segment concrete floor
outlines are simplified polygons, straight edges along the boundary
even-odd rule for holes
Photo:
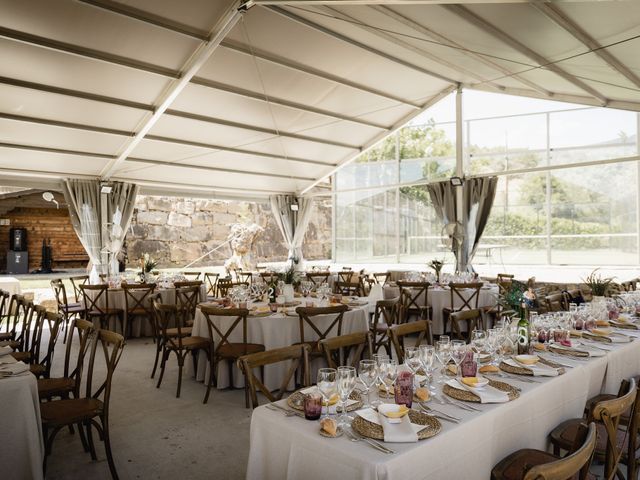
[[[129,339],[114,376],[110,409],[110,421],[112,449],[120,479],[244,479],[249,448],[249,431],[251,410],[244,407],[244,394],[242,390],[213,390],[206,406],[202,402],[206,388],[188,376],[183,377],[181,398],[176,398],[177,374],[177,363],[174,356],[167,367],[161,388],[157,389],[155,380],[149,378],[156,348],[150,338]],[[47,466],[47,479],[109,479],[110,475],[103,444],[95,436],[98,461],[92,461],[90,455],[83,451],[78,434],[72,435],[66,429],[57,435]],[[60,341],[56,348],[54,375],[61,373],[64,360],[64,346]]]

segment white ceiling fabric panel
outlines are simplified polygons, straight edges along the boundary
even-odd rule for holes
[[[0,0],[0,182],[32,174],[34,179],[89,175],[139,182],[154,191],[246,194],[249,198],[275,192],[305,192],[457,87],[479,89],[640,111],[640,39],[640,2],[556,2],[548,4],[509,3],[419,4],[355,5],[351,2],[305,5],[282,1],[279,6],[262,5],[255,0],[245,9],[242,0],[58,0]]]

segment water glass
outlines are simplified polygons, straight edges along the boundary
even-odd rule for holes
[[[391,397],[390,396],[389,387],[393,386],[397,377],[398,373],[398,366],[397,361],[389,358],[385,358],[381,364],[381,377],[384,383],[387,398]]]
[[[374,354],[373,359],[376,365],[376,370],[377,376],[375,380],[375,384],[377,393],[377,399],[372,406],[377,406],[382,403],[379,398],[380,386],[384,384],[383,374],[381,366],[383,362],[389,359],[389,356],[386,354]]]
[[[435,388],[432,383],[432,379],[434,367],[435,353],[435,347],[430,345],[421,345],[419,348],[419,352],[421,363],[427,377],[427,384],[430,391],[435,392]]]
[[[372,386],[376,381],[378,375],[376,361],[366,359],[359,362],[358,371],[359,378],[365,386],[365,392],[367,397],[367,401],[365,407],[366,408],[371,407],[370,396],[370,390]]]
[[[337,390],[340,400],[342,414],[341,415],[339,424],[344,427],[348,425],[347,404],[349,397],[355,387],[357,378],[356,369],[350,366],[340,366],[337,370]]]
[[[337,373],[336,369],[330,368],[322,368],[318,370],[317,381],[317,387],[323,398],[323,401],[327,406],[324,417],[328,417],[330,399],[337,393]]]
[[[414,378],[414,388],[417,388],[419,386],[417,380],[417,372],[421,366],[420,353],[418,347],[405,347],[405,354],[404,354],[406,366],[410,369],[413,374]]]
[[[436,348],[435,350],[437,359],[442,366],[441,373],[438,383],[443,383],[444,376],[446,375],[445,369],[451,357],[451,350],[449,342],[440,340],[436,342]]]
[[[451,343],[451,356],[455,364],[456,364],[457,376],[459,379],[461,376],[461,370],[460,366],[465,357],[467,351],[467,347],[464,341],[460,340],[453,340]]]

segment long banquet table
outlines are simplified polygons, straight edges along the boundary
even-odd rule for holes
[[[263,317],[249,316],[247,325],[248,337],[248,342],[265,345],[267,350],[288,346],[300,341],[299,319],[297,314],[288,315],[278,313]],[[369,305],[365,305],[358,307],[353,307],[343,315],[342,334],[346,334],[364,331],[368,331],[368,317]],[[264,384],[269,388],[274,390],[280,387],[281,382],[286,373],[288,366],[284,363],[264,367]],[[197,309],[192,332],[193,336],[209,337],[206,318],[199,308]],[[205,352],[199,352],[196,379],[202,381],[209,376],[209,366]],[[228,368],[226,362],[220,362],[217,374],[217,387],[220,389],[229,387]],[[239,389],[245,385],[242,373],[234,365],[234,386]],[[225,326],[234,320],[229,317],[213,317],[223,332],[226,330]],[[231,342],[242,341],[241,328],[237,328],[229,338]],[[333,316],[318,317],[317,324],[321,327],[323,321],[330,322]],[[312,340],[317,339],[317,335],[312,336],[310,332],[305,332],[305,339]],[[215,337],[214,342],[219,340]]]
[[[30,479],[38,480],[43,478],[42,465],[44,454],[44,448],[40,415],[40,406],[37,387],[37,382],[35,376],[28,372],[14,377],[0,378],[0,432],[2,432],[2,444],[0,448],[0,465],[2,469],[1,478],[8,480]]]
[[[640,373],[640,340],[634,342],[618,346],[602,345],[608,350],[605,356],[582,361],[564,357],[556,361],[573,366],[562,376],[549,378],[535,377],[536,383],[523,383],[509,379],[505,381],[522,389],[520,398],[505,404],[475,404],[483,412],[468,412],[449,405],[433,404],[436,408],[463,419],[459,424],[442,421],[442,431],[435,437],[416,443],[389,443],[385,444],[397,452],[393,455],[385,455],[361,442],[352,444],[346,436],[329,440],[318,434],[319,424],[296,417],[288,417],[262,406],[254,410],[251,423],[250,444],[247,479],[285,479],[326,480],[326,478],[403,480],[418,479],[489,479],[492,467],[505,456],[520,448],[546,449],[548,432],[564,420],[581,416],[587,399],[600,392],[616,393],[621,380]]]

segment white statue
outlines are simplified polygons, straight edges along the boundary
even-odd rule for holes
[[[228,273],[235,269],[252,270],[251,253],[252,247],[255,240],[265,229],[256,224],[243,224],[237,223],[231,225],[229,234],[227,238],[230,242],[233,254],[225,263],[224,266]]]

